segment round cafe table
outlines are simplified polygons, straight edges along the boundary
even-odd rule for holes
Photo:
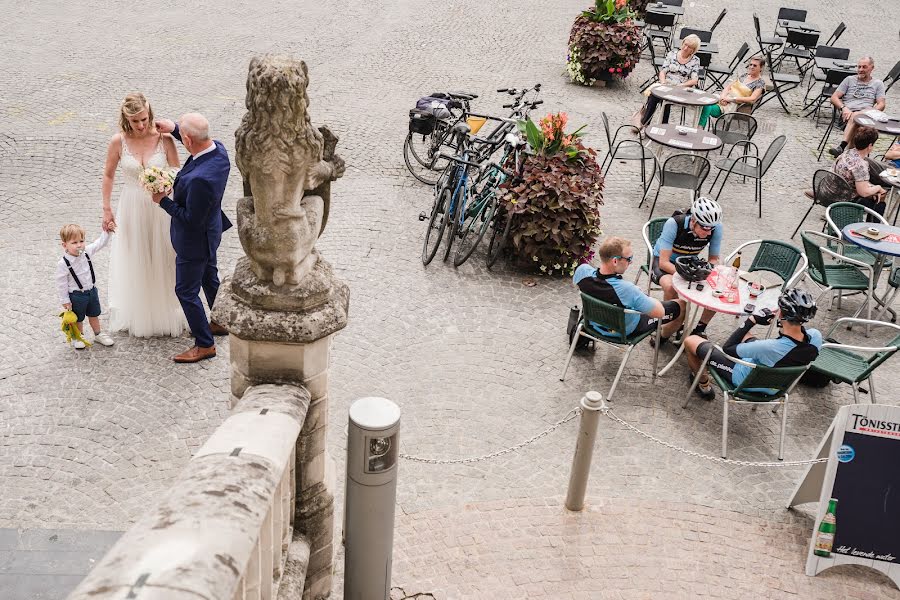
[[[895,257],[900,256],[900,227],[886,225],[879,223],[871,223],[862,222],[846,225],[841,231],[841,236],[843,240],[865,249],[876,255],[876,259],[873,268],[873,297],[880,306],[894,314],[893,310],[885,304],[884,299],[875,295],[874,290],[884,266],[887,257]],[[870,227],[875,227],[883,234],[888,234],[888,239],[874,240],[854,232],[864,230]],[[879,314],[883,314],[883,309]]]
[[[897,117],[889,116],[887,121],[878,121],[867,115],[867,111],[861,111],[853,116],[854,121],[858,124],[874,128],[879,132],[895,136],[900,135],[900,121]]]
[[[696,290],[696,283],[690,284],[678,274],[673,274],[673,287],[677,293],[687,303],[684,325],[684,335],[676,353],[669,363],[659,371],[658,376],[664,376],[679,359],[684,351],[684,340],[693,329],[704,309],[709,309],[719,313],[738,316],[748,314],[743,310],[747,304],[755,305],[754,310],[768,308],[774,312],[778,312],[778,299],[781,293],[781,284],[766,287],[755,299],[750,297],[748,278],[753,279],[755,273],[740,271],[738,282],[738,303],[728,303],[714,296],[712,286],[705,281],[703,290]]]
[[[647,138],[661,145],[693,152],[705,152],[717,149],[722,145],[722,140],[717,136],[700,128],[682,126],[670,123],[666,124],[651,125],[645,128],[645,134]]]
[[[698,122],[702,107],[709,106],[717,103],[719,99],[718,95],[694,88],[687,88],[663,84],[652,88],[651,94],[661,100],[661,105],[657,109],[655,118],[658,124],[662,122],[666,104],[690,108],[693,116],[689,123],[695,126]]]

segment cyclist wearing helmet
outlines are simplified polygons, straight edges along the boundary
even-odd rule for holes
[[[815,301],[807,291],[795,287],[785,291],[778,300],[780,333],[777,338],[759,340],[751,335],[751,329],[757,324],[768,325],[776,314],[758,312],[748,317],[742,326],[735,330],[723,346],[724,354],[699,335],[689,336],[685,341],[691,373],[696,373],[707,353],[712,350],[708,366],[737,386],[748,376],[752,368],[734,362],[730,357],[736,357],[755,364],[771,367],[805,366],[816,359],[823,342],[822,334],[816,329],[807,329],[802,326],[815,316],[817,309]],[[697,388],[698,393],[706,399],[712,399],[715,395],[708,377],[704,373]],[[754,388],[747,391],[770,393],[775,391],[763,388]]]
[[[589,264],[582,264],[575,271],[573,280],[581,292],[608,303],[637,311],[644,314],[625,314],[626,335],[640,334],[649,331],[655,331],[661,321],[663,325],[660,334],[664,339],[679,328],[683,322],[685,304],[683,300],[674,300],[662,302],[645,294],[634,284],[621,278],[634,259],[631,242],[620,237],[608,237],[599,247],[600,267],[596,268]],[[598,324],[591,324],[603,333],[607,331]]]
[[[672,275],[676,273],[674,261],[681,256],[697,256],[708,246],[708,261],[713,264],[718,263],[723,232],[721,207],[716,201],[705,197],[698,197],[693,203],[689,211],[675,215],[667,220],[660,236],[654,245],[650,276],[652,281],[662,287],[664,301],[678,298],[672,282]],[[704,335],[705,329],[716,312],[709,310],[704,310],[698,323],[691,334]]]

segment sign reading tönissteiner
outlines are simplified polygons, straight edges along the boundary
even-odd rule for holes
[[[843,564],[860,564],[882,571],[900,587],[900,407],[883,405],[850,405],[840,409],[819,447],[816,457],[829,458],[827,462],[810,465],[792,497],[788,507],[818,500],[819,506],[806,568],[807,575],[815,575],[827,568]]]

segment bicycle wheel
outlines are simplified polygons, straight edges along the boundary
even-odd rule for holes
[[[464,263],[470,257],[485,235],[491,224],[499,202],[495,194],[491,193],[480,206],[474,217],[466,223],[461,235],[454,259],[454,266],[457,267]]]
[[[512,222],[512,216],[504,209],[502,213],[499,210],[493,220],[493,229],[487,253],[487,266],[490,270],[499,258],[507,242]]]
[[[440,245],[447,223],[450,206],[450,200],[452,192],[446,185],[435,195],[435,201],[425,234],[422,256],[423,265],[428,265],[433,259]]]
[[[432,170],[430,163],[420,160],[418,153],[420,152],[424,153],[427,146],[430,142],[430,136],[425,136],[426,146],[421,141],[421,135],[410,132],[405,139],[403,149],[403,154],[406,165],[409,171],[417,180],[428,185],[433,185],[437,182],[440,172]],[[414,149],[417,145],[418,149]]]
[[[446,248],[444,252],[443,261],[447,261],[449,257],[454,241],[460,230],[460,221],[463,215],[462,211],[466,210],[466,200],[468,196],[467,190],[464,185],[459,185],[459,195],[453,202],[452,198],[448,201],[447,214],[446,212],[449,227],[450,227],[447,239]]]

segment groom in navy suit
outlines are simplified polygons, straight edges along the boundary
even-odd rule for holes
[[[153,201],[171,216],[170,239],[176,253],[176,281],[175,290],[195,339],[195,346],[172,358],[177,363],[191,363],[216,356],[216,350],[213,336],[227,333],[223,327],[209,322],[199,296],[201,287],[211,310],[219,285],[216,254],[223,232],[233,225],[220,208],[230,169],[230,161],[226,150],[220,142],[210,139],[208,120],[197,112],[183,115],[178,124],[168,120],[160,120],[155,123],[161,133],[170,133],[181,142],[191,155],[181,169],[170,192],[153,195]]]

